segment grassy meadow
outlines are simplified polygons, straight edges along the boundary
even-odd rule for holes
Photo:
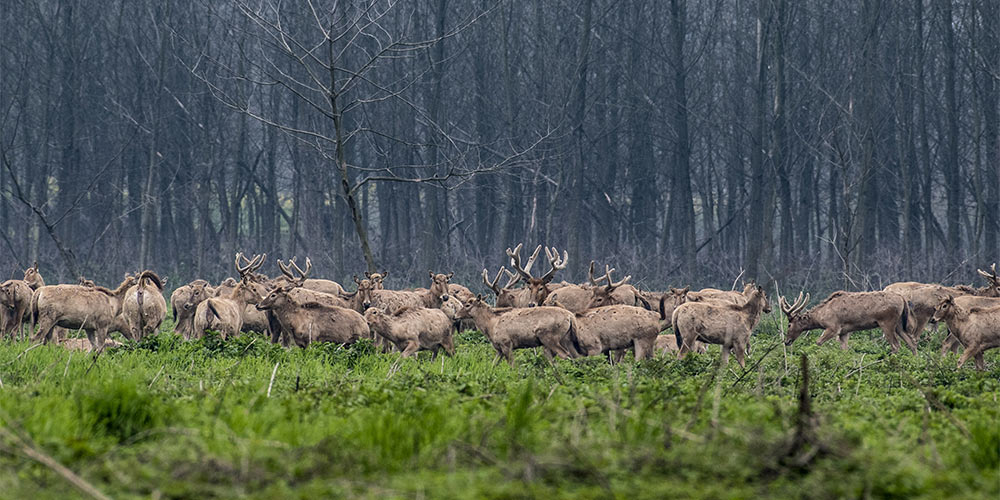
[[[71,498],[87,496],[67,478],[73,476],[111,498],[688,498],[999,498],[1000,487],[1000,355],[988,352],[986,372],[955,368],[956,355],[938,356],[941,333],[922,340],[918,357],[907,351],[891,355],[879,332],[854,334],[849,351],[842,351],[835,342],[816,347],[817,332],[805,336],[783,349],[774,315],[759,326],[745,372],[735,362],[717,371],[718,346],[680,361],[670,357],[611,365],[603,358],[547,362],[539,352],[518,351],[516,368],[493,363],[494,350],[480,333],[468,331],[457,336],[457,356],[400,360],[397,354],[380,354],[367,341],[347,348],[332,345],[286,350],[252,334],[225,342],[213,337],[186,343],[169,331],[95,355],[49,346],[31,347],[29,342],[0,342],[0,498]],[[803,353],[809,357],[808,398],[801,397]]]

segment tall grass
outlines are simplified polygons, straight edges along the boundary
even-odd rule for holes
[[[225,342],[213,337],[185,343],[169,331],[95,356],[48,345],[30,350],[27,342],[0,344],[0,424],[114,498],[309,497],[313,496],[470,498],[479,497],[660,498],[664,497],[743,498],[754,496],[800,498],[882,497],[913,498],[996,498],[1000,491],[1000,370],[995,352],[987,356],[989,371],[956,370],[954,355],[937,356],[940,334],[922,344],[918,356],[890,353],[879,335],[853,335],[848,352],[831,345],[816,346],[805,337],[786,350],[776,346],[756,368],[752,368],[779,338],[768,322],[755,338],[747,373],[733,363],[712,380],[718,349],[680,361],[670,358],[611,365],[599,358],[548,363],[538,352],[518,351],[515,368],[493,363],[494,351],[476,332],[461,333],[455,358],[401,360],[396,354],[379,354],[368,341],[349,347],[322,345],[288,351],[252,334]],[[79,494],[67,481],[0,438],[0,498],[62,498]],[[799,354],[809,354],[816,438],[824,450],[798,466],[785,457],[798,415]],[[266,391],[276,362],[278,367],[269,398]]]

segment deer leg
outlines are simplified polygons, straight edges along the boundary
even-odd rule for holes
[[[831,327],[826,329],[825,329],[823,333],[819,338],[816,343],[817,345],[821,345],[831,339],[840,335],[840,327]]]
[[[55,326],[53,322],[47,318],[42,318],[39,322],[37,331],[32,341],[34,343],[43,342],[47,344],[52,334],[52,331]]]
[[[966,350],[960,358],[957,367],[961,368],[968,359],[976,356],[981,353],[980,346],[977,344],[973,346],[966,346]]]
[[[957,350],[957,347],[955,345],[957,342],[957,338],[953,335],[949,333],[942,342],[941,348],[939,354],[941,357],[945,356],[949,350]]]
[[[405,358],[413,356],[419,349],[419,343],[415,340],[410,340],[406,342],[406,346],[402,350],[402,357]]]
[[[918,340],[920,339],[924,330],[928,326],[929,318],[922,315],[918,316],[914,315],[913,319],[915,324],[912,327],[912,334],[915,339]]]
[[[721,352],[721,356],[720,361],[722,366],[724,367],[728,365],[728,361],[730,352],[730,346],[727,344],[723,344]]]
[[[975,366],[978,371],[985,371],[985,363],[983,355],[983,351],[979,351],[974,357],[975,362]]]
[[[899,349],[900,345],[899,340],[896,335],[896,324],[892,321],[879,322],[880,329],[882,329],[884,336],[891,346],[891,352],[896,353]]]
[[[453,357],[455,353],[454,341],[451,332],[445,338],[441,345],[444,347],[445,352],[449,357]]]
[[[747,353],[747,349],[749,345],[747,341],[738,338],[734,346],[735,350],[735,354],[737,361],[741,367],[745,369],[745,357]]]

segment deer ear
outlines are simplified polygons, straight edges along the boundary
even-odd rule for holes
[[[428,270],[429,276],[432,280],[435,276],[434,273],[432,271]]]
[[[454,273],[455,272],[452,272],[448,274],[447,277],[449,280],[453,277]]]

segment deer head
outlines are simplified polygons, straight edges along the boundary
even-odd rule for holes
[[[367,309],[370,308],[372,300],[372,290],[376,289],[373,281],[368,278],[359,280],[356,274],[353,279],[357,286],[357,290],[351,294],[347,294],[347,298],[352,298],[357,297],[361,304],[363,309]],[[366,276],[372,276],[365,272]]]
[[[370,281],[372,289],[384,289],[384,280],[388,275],[388,271],[383,272],[381,273],[377,272],[373,273],[366,271],[364,274],[366,279]]]
[[[592,299],[587,308],[599,307],[605,305],[610,305],[614,303],[614,299],[611,294],[619,287],[626,283],[631,279],[630,275],[617,282],[612,281],[611,274],[615,269],[606,264],[606,273],[600,278],[594,278],[594,274],[595,262],[591,261],[589,269],[588,278],[593,286],[592,291]],[[606,285],[601,285],[600,281],[606,281]]]
[[[997,265],[995,262],[990,268],[990,273],[981,269],[978,269],[978,273],[986,279],[990,284],[987,288],[984,295],[992,297],[1000,297],[1000,278],[997,273]]]
[[[479,310],[488,309],[489,305],[485,301],[482,295],[478,294],[475,298],[470,298],[465,301],[460,309],[456,313],[456,319],[467,319],[472,318],[474,313]]]
[[[783,313],[787,316],[789,324],[785,342],[789,346],[802,332],[806,330],[810,322],[809,313],[800,314],[809,300],[809,294],[805,294],[804,299],[801,291],[793,304],[789,305],[783,296],[779,297],[779,304]]]
[[[433,296],[439,298],[442,302],[447,301],[449,292],[448,287],[450,280],[454,273],[444,274],[436,274],[429,270],[429,276],[432,281],[431,285],[429,289]]]
[[[957,313],[956,309],[956,305],[953,297],[949,295],[936,306],[934,314],[932,318],[934,321],[939,322],[953,317]]]
[[[496,297],[496,307],[515,307],[517,290],[512,288],[520,279],[519,275],[512,273],[502,266],[492,281],[489,278],[488,270],[483,269],[482,274],[483,281],[494,293]],[[502,288],[498,287],[498,281],[505,273],[509,281]]]
[[[538,278],[531,275],[530,270],[534,262],[543,246],[539,245],[528,260],[527,264],[522,267],[519,253],[523,244],[519,243],[513,251],[509,248],[505,251],[511,260],[511,265],[525,282],[526,288],[530,289],[532,298],[527,306],[532,307],[543,303],[549,292],[547,285],[554,277],[556,271],[565,269],[568,259],[568,253],[565,249],[561,258],[556,248],[544,247],[551,267],[544,275]]]
[[[260,298],[259,289],[262,287],[261,282],[261,277],[255,273],[264,263],[266,259],[266,254],[261,254],[255,255],[253,259],[246,259],[242,252],[236,253],[235,266],[240,276],[240,281],[233,290],[231,296],[232,299],[248,304],[256,303]]]
[[[45,285],[44,281],[39,273],[37,260],[35,261],[32,266],[25,270],[23,279],[33,290]]]

